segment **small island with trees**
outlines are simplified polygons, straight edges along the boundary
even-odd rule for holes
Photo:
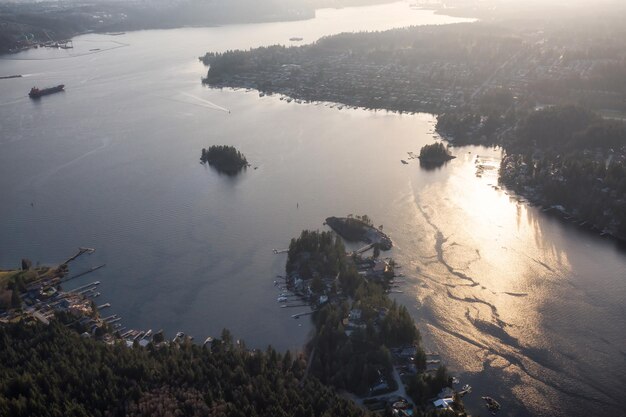
[[[373,226],[371,219],[367,215],[359,216],[348,215],[346,218],[336,217],[328,217],[325,221],[326,224],[342,237],[347,240],[353,242],[360,241],[377,246],[381,250],[388,250],[392,248],[393,244],[391,240],[386,234],[382,232],[382,225],[377,228]]]
[[[432,144],[423,146],[420,151],[418,158],[420,159],[420,162],[427,163],[443,163],[450,160],[456,158],[449,151],[448,147],[443,145],[443,143],[440,142]]]
[[[230,175],[235,175],[249,166],[247,159],[242,153],[232,146],[222,145],[211,145],[208,149],[202,148],[201,161],[204,165],[207,163],[215,168],[220,172]]]

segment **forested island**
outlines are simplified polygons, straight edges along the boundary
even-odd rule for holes
[[[360,241],[371,244],[382,250],[389,250],[393,245],[392,241],[387,235],[382,232],[382,225],[377,228],[374,226],[370,218],[366,215],[360,216],[349,215],[343,218],[337,217],[330,217],[326,218],[325,223],[330,227],[338,234],[348,241]]]
[[[394,276],[383,273],[359,273],[361,266],[369,262],[385,262],[389,261],[364,259],[355,254],[348,255],[341,239],[331,232],[303,231],[299,237],[291,240],[286,267],[288,287],[298,294],[303,294],[313,300],[319,299],[313,318],[315,333],[307,348],[311,363],[310,372],[322,382],[341,390],[347,390],[363,398],[367,407],[377,410],[390,410],[391,404],[386,401],[399,402],[398,409],[412,409],[413,405],[405,400],[398,399],[397,391],[402,383],[415,407],[415,415],[465,415],[463,406],[457,396],[447,412],[436,411],[428,404],[428,400],[436,396],[443,388],[451,386],[451,379],[442,365],[433,372],[426,372],[427,356],[420,344],[420,335],[406,308],[398,305],[386,295]]]
[[[231,175],[235,175],[249,166],[248,162],[245,156],[233,146],[221,145],[212,145],[207,149],[203,148],[200,159],[203,164],[209,163],[208,164],[216,168],[219,172]]]
[[[423,146],[418,157],[422,163],[432,163],[436,164],[445,162],[455,158],[450,152],[448,148],[443,143],[439,142],[432,144]]]

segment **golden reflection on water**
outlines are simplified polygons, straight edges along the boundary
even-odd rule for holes
[[[472,154],[466,154],[459,157],[462,161],[440,190],[441,194],[447,196],[446,204],[450,206],[450,210],[438,210],[438,214],[456,213],[454,218],[439,218],[437,222],[447,240],[445,247],[446,258],[458,268],[463,270],[483,286],[496,293],[528,293],[532,288],[532,280],[539,275],[564,275],[570,272],[571,268],[567,253],[553,245],[552,241],[545,239],[534,212],[523,203],[517,202],[497,185],[497,158],[477,157]],[[490,170],[485,170],[479,181],[475,181],[476,157],[494,167]]]
[[[572,268],[567,252],[555,246],[554,240],[545,239],[535,210],[518,201],[499,187],[496,181],[500,152],[478,148],[459,148],[456,159],[447,167],[452,173],[439,181],[434,181],[417,191],[416,202],[422,209],[416,211],[416,222],[424,230],[421,261],[418,265],[423,283],[416,291],[416,297],[422,309],[426,334],[433,349],[445,351],[449,366],[469,372],[496,370],[508,380],[518,382],[512,393],[531,408],[556,400],[549,387],[537,380],[537,375],[547,375],[551,378],[559,378],[553,372],[547,371],[524,354],[524,348],[541,349],[550,352],[555,348],[545,336],[545,319],[542,315],[542,306],[558,295],[560,287]]]

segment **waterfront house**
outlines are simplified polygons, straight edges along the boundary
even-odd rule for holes
[[[446,399],[439,399],[434,401],[433,404],[437,409],[450,410],[451,410],[451,405],[453,404],[453,400],[448,398],[444,398]]]

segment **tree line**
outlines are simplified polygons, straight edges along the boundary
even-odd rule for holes
[[[57,417],[118,416],[232,416],[239,417],[262,416],[304,417],[321,416],[365,416],[365,412],[352,403],[339,397],[315,378],[303,378],[307,363],[302,356],[294,356],[288,351],[282,354],[269,347],[264,351],[249,351],[243,344],[235,342],[229,331],[224,331],[221,338],[204,347],[187,342],[127,348],[124,344],[110,345],[80,336],[55,320],[49,325],[8,324],[0,329],[0,415],[16,417],[51,416]]]

